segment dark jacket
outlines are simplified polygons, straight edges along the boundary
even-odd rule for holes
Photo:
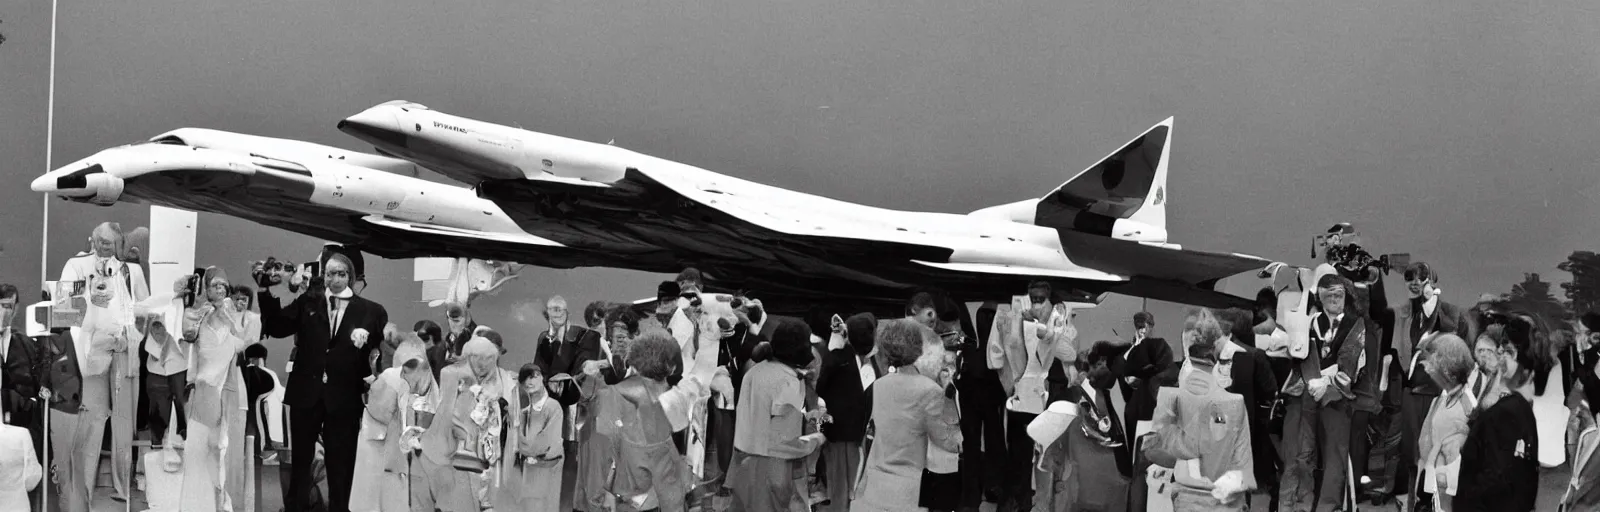
[[[0,370],[4,372],[3,387],[0,387],[0,400],[4,400],[7,409],[13,416],[13,425],[28,426],[27,419],[32,417],[33,412],[38,406],[39,385],[48,367],[48,359],[43,351],[45,346],[41,340],[27,337],[14,328],[10,328],[10,346],[3,365]]]
[[[1227,391],[1241,395],[1246,408],[1246,413],[1249,426],[1254,471],[1258,487],[1271,488],[1270,483],[1277,481],[1277,453],[1269,435],[1268,422],[1278,388],[1271,364],[1265,352],[1257,348],[1245,347],[1244,351],[1233,353],[1230,375],[1232,381]]]
[[[1156,407],[1156,398],[1160,384],[1152,382],[1154,378],[1173,366],[1174,356],[1170,344],[1161,338],[1146,338],[1133,347],[1126,357],[1122,377],[1133,377],[1137,379],[1130,385],[1123,378],[1124,397],[1126,401],[1124,424],[1130,426],[1136,426],[1138,422],[1150,420]]]
[[[861,384],[860,372],[854,347],[848,346],[827,352],[823,357],[823,362],[818,381],[818,396],[826,402],[827,411],[834,421],[823,425],[822,431],[829,441],[858,442],[863,439],[871,410],[870,404],[865,398],[865,390]]]
[[[552,340],[548,330],[542,331],[538,338],[535,359],[535,363],[547,379],[560,374],[566,374],[575,378],[582,376],[582,367],[584,362],[603,359],[598,333],[585,327],[569,324],[561,341]],[[564,406],[569,406],[577,403],[580,395],[578,386],[569,385],[559,394],[553,393],[552,397]]]
[[[389,320],[384,306],[359,296],[353,296],[346,305],[337,332],[330,332],[329,303],[322,289],[313,288],[297,297],[285,306],[267,289],[258,293],[263,333],[270,338],[295,337],[295,362],[285,390],[284,403],[296,407],[308,407],[322,404],[330,410],[364,409],[362,398],[366,389],[365,378],[372,374],[367,357],[383,343],[383,331]],[[351,339],[351,335],[357,328],[366,330],[369,334],[366,344],[358,349]]]
[[[1400,365],[1406,388],[1412,393],[1428,396],[1438,396],[1440,392],[1439,386],[1423,370],[1420,361],[1412,366],[1413,356],[1418,350],[1421,338],[1430,333],[1451,333],[1462,337],[1471,347],[1479,330],[1466,310],[1440,299],[1432,317],[1421,319],[1420,324],[1416,317],[1421,311],[1421,301],[1412,300],[1393,310],[1393,320],[1389,334],[1396,359],[1394,363]]]
[[[54,409],[68,414],[78,414],[82,406],[82,393],[83,381],[73,338],[70,331],[64,331],[42,340],[47,361],[40,385],[51,390],[50,406]]]
[[[1511,393],[1481,412],[1469,424],[1469,433],[1461,449],[1459,492],[1453,501],[1454,509],[1461,512],[1523,512],[1533,510],[1540,485],[1540,469],[1537,461],[1539,436],[1532,406],[1520,393]]]

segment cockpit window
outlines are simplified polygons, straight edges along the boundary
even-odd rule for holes
[[[169,135],[167,136],[161,137],[150,140],[148,143],[171,145],[186,145],[184,141],[179,137],[175,135]]]

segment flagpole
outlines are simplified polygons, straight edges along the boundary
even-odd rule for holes
[[[54,110],[57,28],[58,0],[52,0],[50,56],[49,65],[49,79],[47,121],[47,136],[45,162],[45,173],[53,171],[53,120]],[[50,211],[50,195],[44,194],[41,253],[41,287],[48,279],[48,258]]]
[[[47,137],[45,163],[45,173],[52,171],[54,95],[57,29],[58,0],[51,0],[52,5],[47,118]],[[48,278],[48,257],[50,197],[47,193],[44,197],[43,212],[41,254],[41,289]],[[51,433],[50,416],[52,412],[50,401],[46,399],[40,410],[45,416],[43,445],[45,453],[40,456],[46,461],[45,474],[53,477],[57,473],[50,468],[54,466],[54,458],[50,453],[50,439]],[[39,511],[44,512],[49,510],[51,485],[51,478],[46,478],[42,489]]]

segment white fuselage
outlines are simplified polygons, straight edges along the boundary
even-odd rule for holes
[[[346,119],[339,128],[376,146],[381,150],[415,162],[472,186],[488,180],[523,179],[589,183],[603,187],[620,181],[629,168],[651,170],[651,176],[684,187],[743,198],[759,203],[761,208],[743,212],[748,221],[763,216],[829,230],[831,236],[840,236],[839,227],[857,228],[858,239],[940,245],[954,250],[949,263],[1012,266],[1067,272],[1073,277],[1115,281],[1122,277],[1095,272],[1072,263],[1064,252],[1056,229],[985,216],[903,211],[865,206],[757,183],[610,145],[587,142],[450,115],[417,104],[391,103],[380,105]]]
[[[107,149],[51,172],[34,181],[33,190],[103,204],[117,201],[129,182],[160,173],[227,173],[254,180],[279,180],[284,190],[301,190],[309,192],[304,199],[311,204],[400,221],[470,231],[535,238],[520,229],[496,204],[477,197],[473,190],[348,163],[354,161],[401,170],[410,163],[372,155],[367,155],[306,143],[235,134],[238,138],[221,137],[207,142],[230,150],[174,144],[143,143]],[[91,174],[84,187],[72,189],[58,188],[58,178],[97,165],[104,173]],[[263,140],[280,143],[250,145]],[[137,198],[147,203],[156,198]]]

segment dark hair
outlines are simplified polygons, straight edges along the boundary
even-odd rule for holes
[[[626,305],[620,305],[612,308],[606,315],[604,321],[605,334],[609,335],[609,329],[612,324],[620,322],[624,324],[629,334],[637,334],[639,330],[639,315]]]
[[[1404,270],[1403,274],[1414,274],[1426,281],[1430,281],[1436,284],[1440,282],[1440,275],[1427,262],[1417,261],[1409,264]]]
[[[1345,294],[1345,314],[1352,314],[1358,317],[1366,317],[1366,307],[1365,292],[1357,289],[1353,281],[1336,273],[1324,274],[1317,282],[1318,293],[1318,303],[1320,308],[1320,290],[1336,286],[1342,287]]]
[[[266,346],[260,343],[253,343],[244,349],[244,355],[246,359],[264,359],[269,357],[269,352]]]
[[[878,328],[875,335],[878,351],[887,367],[900,367],[914,364],[922,355],[924,345],[937,338],[932,330],[914,320],[906,319],[897,319],[886,323]]]
[[[625,362],[640,375],[651,380],[662,381],[668,378],[674,371],[681,361],[682,352],[676,340],[663,331],[651,330],[637,338],[631,343]]]
[[[956,322],[962,318],[962,305],[950,296],[941,294],[938,298],[936,312],[939,321],[944,322]]]
[[[1037,280],[1031,282],[1028,286],[1028,291],[1030,292],[1037,289],[1041,289],[1045,291],[1047,299],[1053,294],[1053,286],[1047,281]]]
[[[1592,332],[1600,332],[1600,312],[1591,311],[1585,313],[1579,317],[1580,323],[1587,329]],[[5,297],[2,291],[0,292],[0,297]],[[1,291],[5,288],[0,287]]]
[[[1250,312],[1240,308],[1230,308],[1224,310],[1216,311],[1216,315],[1220,328],[1232,337],[1234,341],[1243,345],[1253,345],[1254,337],[1253,323],[1254,317]]]
[[[878,322],[876,317],[870,313],[858,313],[845,320],[845,325],[849,343],[857,354],[864,356],[872,351],[876,344],[875,340]]]
[[[697,268],[689,267],[680,272],[674,280],[674,282],[679,283],[686,281],[703,286],[703,278],[702,274]]]
[[[0,283],[0,299],[11,298],[16,298],[20,302],[21,299],[19,290],[16,286],[9,283]],[[20,304],[17,306],[20,308]]]
[[[1271,287],[1265,287],[1258,291],[1256,298],[1254,312],[1254,323],[1259,324],[1271,319],[1275,319],[1277,304],[1277,295]]]
[[[253,297],[255,293],[254,289],[248,285],[240,284],[232,287],[231,291],[231,295],[244,295],[248,297]]]
[[[1519,317],[1519,314],[1513,314],[1505,327],[1505,335],[1501,347],[1510,347],[1517,350],[1517,363],[1524,375],[1531,377],[1535,385],[1535,393],[1541,396],[1550,369],[1548,349],[1540,336],[1537,325]]]
[[[431,320],[422,320],[414,323],[413,331],[423,338],[425,342],[430,340],[436,343],[443,341],[443,335],[442,326]]]
[[[542,370],[534,363],[525,363],[519,370],[517,380],[518,384],[524,382],[531,378],[538,376],[542,377]]]
[[[492,329],[486,329],[481,336],[491,342],[504,353],[505,349],[503,339],[500,333]]]
[[[906,304],[905,312],[906,316],[914,316],[924,309],[935,309],[937,312],[937,307],[935,297],[933,293],[924,291],[913,294]]]
[[[676,281],[663,281],[658,286],[657,300],[675,300],[682,292],[681,288]]]
[[[1258,308],[1264,307],[1275,311],[1277,302],[1277,293],[1272,287],[1268,286],[1260,289],[1256,294],[1255,303]]]
[[[609,302],[601,301],[593,301],[586,306],[583,313],[583,320],[586,325],[592,320],[598,317],[603,323],[607,310],[610,306]]]
[[[1109,366],[1114,366],[1115,359],[1127,348],[1126,344],[1122,344],[1111,341],[1098,341],[1091,348],[1087,355],[1084,357],[1087,367],[1092,367],[1095,363],[1103,361]],[[1194,345],[1205,345],[1202,343],[1197,343]]]

